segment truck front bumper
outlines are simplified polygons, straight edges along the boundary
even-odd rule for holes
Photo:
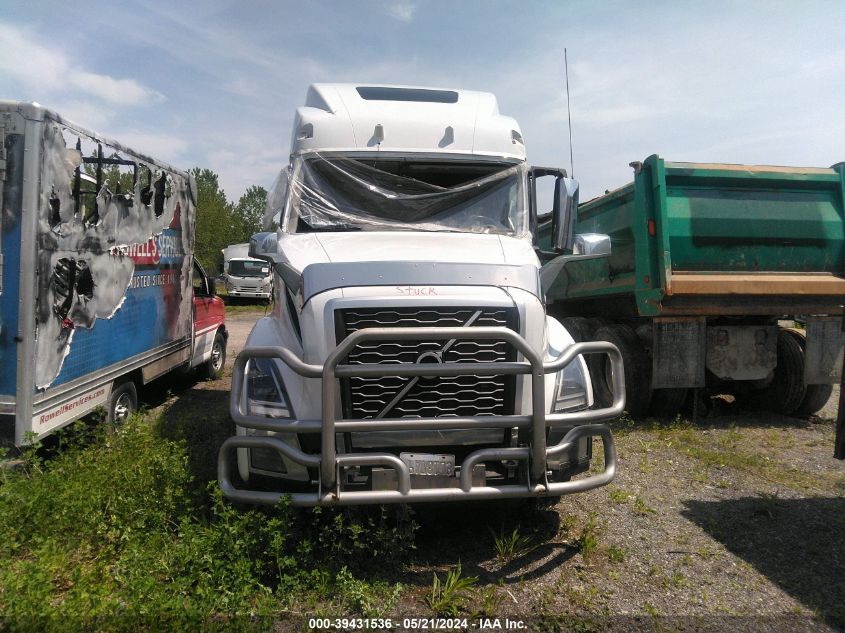
[[[619,349],[607,342],[574,343],[553,361],[544,363],[541,356],[518,333],[504,327],[418,327],[410,328],[369,328],[356,331],[342,341],[321,366],[306,364],[285,347],[248,348],[237,357],[233,373],[230,412],[236,424],[249,429],[275,432],[320,434],[321,453],[306,453],[274,436],[236,436],[225,440],[218,454],[218,481],[224,495],[233,501],[272,505],[287,496],[295,506],[349,505],[560,496],[589,490],[609,483],[615,476],[617,462],[614,441],[608,425],[597,423],[618,417],[624,409],[624,372]],[[337,420],[337,378],[352,376],[482,376],[531,374],[531,414],[498,416]],[[408,465],[392,453],[362,452],[337,454],[336,434],[349,432],[477,428],[529,429],[529,446],[481,448],[463,458],[456,486],[414,488]],[[277,419],[246,414],[244,401],[246,363],[253,358],[279,359],[301,376],[322,379],[322,420]],[[339,364],[356,345],[370,340],[457,340],[468,339],[504,340],[514,346],[526,360],[520,362],[379,364]],[[610,356],[613,380],[613,404],[607,408],[564,413],[545,413],[545,374],[559,372],[580,354],[604,353]],[[311,492],[281,492],[236,488],[230,479],[231,457],[237,448],[270,448],[290,460],[319,472],[316,491]],[[576,450],[580,438],[602,437],[604,464],[603,472],[563,482],[548,482],[548,463]],[[341,490],[341,469],[360,466],[392,468],[396,474],[396,490]],[[506,461],[525,463],[526,481],[520,484],[473,485],[474,467],[487,461]],[[572,427],[557,445],[547,446],[547,429],[553,427]]]
[[[272,294],[271,291],[251,291],[231,290],[227,290],[227,294],[231,297],[242,298],[247,298],[270,299]]]

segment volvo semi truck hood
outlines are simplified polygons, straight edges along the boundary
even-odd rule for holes
[[[284,258],[298,271],[302,271],[306,266],[317,263],[374,262],[382,261],[463,263],[474,264],[539,265],[531,244],[528,240],[493,234],[479,234],[436,232],[367,231],[367,232],[284,234],[279,237],[279,250]]]

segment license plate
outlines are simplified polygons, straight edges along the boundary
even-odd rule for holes
[[[454,476],[455,470],[455,455],[421,454],[401,453],[400,458],[409,468],[411,475],[430,476],[446,476],[450,477]]]

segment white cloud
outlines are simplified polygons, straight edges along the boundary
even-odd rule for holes
[[[412,22],[417,8],[416,5],[405,0],[404,0],[387,5],[386,10],[388,14],[395,19],[407,23]]]
[[[110,76],[82,71],[72,71],[68,79],[69,84],[80,91],[96,96],[118,105],[144,105],[164,101],[165,97],[159,92],[146,88],[133,79],[116,79]]]
[[[118,129],[113,131],[110,130],[108,135],[128,147],[138,152],[173,164],[178,167],[186,167],[181,164],[184,154],[188,148],[186,141],[170,133],[166,134],[150,132],[145,130],[133,129]]]
[[[115,105],[146,105],[164,100],[163,94],[142,85],[133,79],[116,78],[92,72],[60,50],[49,48],[38,43],[39,35],[31,29],[0,22],[0,49],[3,53],[0,57],[0,77],[6,75],[25,89],[29,93],[20,97],[47,101],[53,94],[66,99],[69,93],[78,96],[94,97]]]

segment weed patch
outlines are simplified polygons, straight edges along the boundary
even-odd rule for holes
[[[599,530],[596,513],[590,512],[586,523],[583,528],[578,540],[578,546],[584,558],[588,559],[595,553],[599,545]]]
[[[519,527],[517,525],[510,534],[505,534],[503,526],[498,535],[494,531],[490,530],[493,537],[497,560],[501,563],[506,563],[526,553],[535,547],[534,539],[530,535],[522,534]]]
[[[442,583],[436,573],[434,575],[431,590],[425,601],[436,615],[447,616],[456,616],[465,605],[469,596],[469,592],[477,582],[477,577],[462,577],[461,563],[447,573]]]
[[[333,510],[298,510],[284,500],[273,509],[237,508],[224,501],[215,482],[197,481],[191,468],[186,439],[162,438],[157,420],[136,417],[117,429],[97,431],[94,437],[79,428],[61,438],[58,447],[46,452],[36,447],[25,450],[22,468],[0,470],[0,611],[9,627],[42,630],[137,629],[188,630],[225,628],[236,619],[240,628],[268,628],[291,601],[337,604],[347,613],[371,614],[395,604],[403,587],[370,577],[374,563],[382,570],[411,550],[416,526],[406,517],[394,515],[395,509],[377,508],[356,513]]]

